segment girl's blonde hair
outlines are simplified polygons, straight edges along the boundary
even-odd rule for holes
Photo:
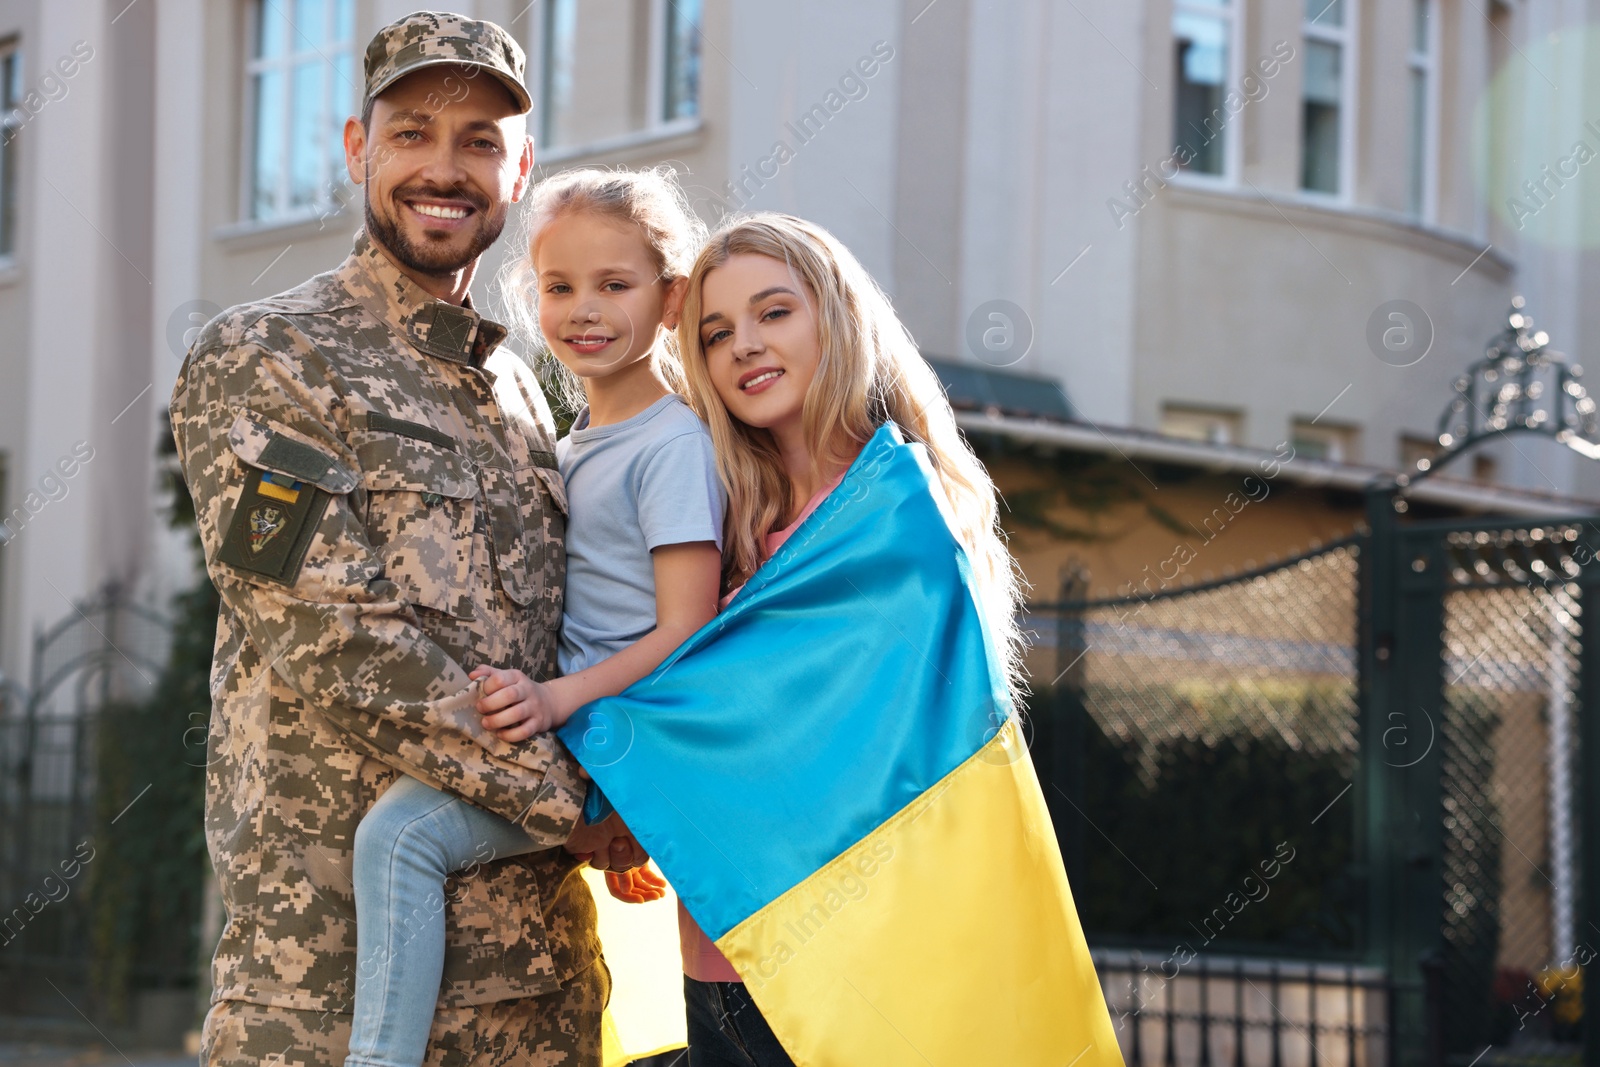
[[[584,168],[561,172],[534,185],[522,214],[516,255],[508,263],[498,282],[499,296],[511,328],[525,341],[532,341],[542,353],[539,370],[559,405],[574,413],[586,403],[580,380],[552,357],[538,326],[539,289],[535,259],[539,238],[550,222],[567,215],[586,213],[637,226],[658,271],[657,280],[666,285],[686,275],[705,236],[705,226],[695,214],[671,167],[661,165],[641,170]],[[658,368],[673,390],[682,394],[685,385],[675,337],[669,331],[658,348]]]
[[[960,432],[941,385],[879,287],[851,253],[831,233],[805,220],[777,213],[759,213],[734,219],[713,234],[692,265],[678,337],[690,402],[710,427],[722,480],[730,496],[724,535],[726,575],[730,585],[749,578],[760,564],[766,534],[779,527],[791,503],[791,484],[771,434],[730,417],[710,380],[699,329],[705,276],[737,254],[757,254],[785,263],[812,299],[821,357],[803,406],[802,423],[809,452],[819,470],[843,467],[883,422],[894,421],[907,439],[923,443],[941,483],[958,538],[968,553],[982,602],[980,606],[1002,652],[1006,679],[1013,693],[1021,692],[1022,635],[1017,621],[1023,583],[1000,530],[994,483]]]

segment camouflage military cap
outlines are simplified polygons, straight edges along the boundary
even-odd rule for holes
[[[411,13],[379,30],[367,47],[365,58],[366,91],[364,99],[367,103],[408,73],[431,65],[457,65],[478,68],[496,77],[509,91],[523,114],[531,110],[531,98],[524,85],[525,53],[508,32],[492,22],[473,20],[451,12],[420,11]]]

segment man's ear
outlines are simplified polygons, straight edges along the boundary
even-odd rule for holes
[[[534,163],[534,145],[532,137],[524,135],[523,147],[518,160],[519,173],[513,187],[511,199],[512,203],[519,202],[525,193],[529,184]]]
[[[680,320],[688,286],[688,278],[680,276],[670,283],[666,293],[663,310],[662,323],[668,330],[676,330]]]
[[[360,119],[355,117],[349,117],[345,123],[343,139],[347,172],[352,182],[358,186],[364,183],[366,169],[367,133]]]

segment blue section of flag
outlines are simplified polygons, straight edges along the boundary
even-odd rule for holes
[[[936,783],[990,739],[1010,709],[1005,687],[974,599],[967,559],[935,499],[934,476],[921,445],[906,445],[893,425],[878,430],[839,485],[718,617],[686,641],[659,669],[620,695],[586,705],[559,732],[666,875],[700,925],[713,940],[822,867]]]

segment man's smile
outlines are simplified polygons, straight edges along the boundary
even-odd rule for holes
[[[421,221],[423,225],[433,229],[455,229],[472,215],[476,214],[476,208],[469,204],[459,201],[445,201],[429,199],[414,199],[408,198],[402,201]]]

